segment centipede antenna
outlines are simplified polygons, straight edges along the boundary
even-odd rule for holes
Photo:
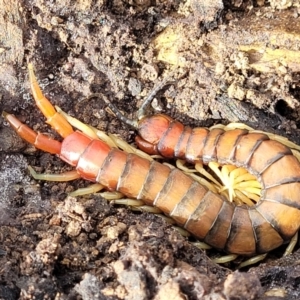
[[[165,86],[172,83],[173,81],[170,80],[173,75],[175,71],[174,70],[171,74],[161,81],[161,83],[160,83],[152,89],[143,102],[137,113],[137,119],[140,120],[146,115],[146,111],[151,103],[155,96],[158,92],[160,90]]]
[[[85,99],[89,100],[92,98],[99,98],[103,99],[103,100],[116,116],[119,120],[127,125],[136,129],[138,128],[138,124],[137,120],[132,120],[123,115],[115,105],[111,103],[109,99],[104,95],[100,93],[96,93],[91,95],[87,98]]]
[[[95,93],[86,98],[85,100],[89,100],[92,98],[99,98],[103,99],[103,100],[116,116],[118,119],[129,126],[135,128],[133,129],[138,129],[138,121],[142,119],[146,114],[146,111],[148,108],[153,99],[158,92],[160,90],[165,86],[174,82],[170,79],[174,76],[175,70],[173,70],[169,76],[168,76],[164,79],[158,85],[153,88],[143,102],[141,106],[137,112],[137,118],[136,120],[132,120],[123,115],[115,105],[111,103],[111,101],[104,95],[100,93]]]

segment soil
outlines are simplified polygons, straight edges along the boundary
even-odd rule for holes
[[[298,0],[282,1],[197,0],[177,1],[132,0],[95,1],[91,0],[72,1],[68,0],[0,0],[0,99],[1,111],[8,111],[36,130],[59,139],[58,135],[51,130],[34,104],[29,90],[27,63],[32,62],[43,90],[51,102],[82,121],[107,132],[117,134],[129,143],[133,143],[135,132],[116,118],[99,98],[87,99],[92,93],[103,93],[128,118],[133,119],[144,98],[165,79],[168,83],[158,91],[152,104],[152,110],[161,111],[191,126],[210,126],[217,123],[242,122],[255,128],[282,135],[300,145],[300,21],[300,6]],[[72,169],[55,156],[44,153],[24,143],[1,118],[0,215],[0,299],[228,299],[300,299],[300,250],[282,258],[282,249],[276,250],[262,263],[243,270],[235,270],[236,263],[221,266],[213,263],[209,257],[212,253],[198,249],[162,218],[153,214],[134,212],[123,206],[113,206],[97,195],[76,198],[66,197],[69,192],[89,184],[84,179],[66,183],[38,182],[32,179],[27,170],[29,164],[39,172],[58,173]]]

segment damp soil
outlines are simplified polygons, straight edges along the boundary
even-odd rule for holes
[[[135,132],[115,117],[100,98],[86,99],[93,93],[103,93],[128,118],[134,119],[137,110],[148,93],[163,81],[168,82],[156,93],[151,110],[161,111],[191,126],[209,126],[219,123],[241,122],[258,129],[286,136],[294,142],[300,144],[300,51],[300,9],[298,0],[282,1],[193,0],[185,1],[122,0],[105,1],[36,0],[0,0],[0,109],[12,113],[35,130],[59,139],[58,135],[49,128],[32,100],[29,89],[27,67],[29,61],[33,63],[40,84],[47,97],[66,112],[82,121],[106,132],[113,133],[130,143],[134,141]],[[21,140],[1,118],[0,137],[1,158],[0,177],[0,299],[300,299],[300,250],[282,258],[283,248],[272,252],[264,262],[242,270],[236,271],[237,262],[222,266],[214,264],[210,257],[224,254],[213,251],[206,252],[197,248],[162,218],[149,213],[135,212],[126,207],[112,205],[98,195],[74,198],[67,196],[72,190],[89,185],[84,179],[65,183],[38,182],[32,179],[27,170],[28,165],[34,166],[37,172],[59,173],[72,169],[57,157],[41,152]]]

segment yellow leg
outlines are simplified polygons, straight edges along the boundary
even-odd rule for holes
[[[62,115],[72,126],[80,130],[84,133],[90,137],[94,139],[99,139],[103,141],[110,146],[113,147],[119,148],[128,153],[134,153],[140,156],[149,160],[153,160],[153,158],[149,155],[134,147],[130,145],[126,142],[118,137],[112,134],[108,134],[108,135],[104,132],[93,127],[83,123],[77,119],[71,116],[66,113],[60,108],[56,105],[55,107],[58,113]]]
[[[95,134],[95,130],[88,125],[69,115],[63,111],[60,107],[56,106],[55,105],[56,110],[59,114],[63,116],[64,119],[68,121],[72,126],[79,130],[80,130],[93,139],[99,139],[96,133]]]
[[[104,188],[104,186],[99,183],[95,183],[95,184],[90,185],[87,187],[78,189],[70,193],[69,196],[75,197],[77,196],[81,196],[91,194],[97,193],[98,192]]]
[[[235,260],[238,256],[239,255],[231,254],[229,255],[225,255],[218,258],[216,258],[212,259],[212,261],[218,264],[222,264],[230,262]]]
[[[212,249],[212,247],[205,243],[200,241],[196,241],[196,242],[191,243],[198,248],[203,250],[207,250]]]
[[[129,206],[132,210],[134,210],[152,213],[157,214],[161,214],[162,212],[161,210],[156,207],[145,205],[143,201],[134,199],[126,198],[122,198],[116,199],[116,198],[111,201],[112,204],[123,205]]]
[[[81,177],[77,172],[76,170],[71,171],[62,173],[60,174],[40,174],[36,173],[34,169],[30,166],[28,166],[29,171],[32,177],[37,180],[52,181],[63,182],[67,181],[71,181],[77,179]]]
[[[283,256],[286,256],[292,253],[298,241],[298,231],[291,240],[284,253]]]
[[[255,256],[241,263],[238,267],[238,269],[251,265],[252,265],[265,259],[267,255],[267,253],[265,254],[263,254]]]
[[[120,199],[124,197],[124,195],[122,193],[118,192],[107,191],[105,192],[100,193],[101,197],[103,197],[105,199],[113,202],[112,200]]]

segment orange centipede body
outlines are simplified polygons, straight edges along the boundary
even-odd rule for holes
[[[64,175],[64,180],[70,180],[81,177],[104,185],[108,190],[121,192],[128,197],[139,199],[148,204],[159,208],[196,237],[216,248],[224,250],[229,253],[250,256],[261,253],[266,253],[290,240],[300,228],[300,165],[290,149],[278,142],[270,140],[266,135],[250,133],[246,130],[234,130],[225,132],[221,129],[209,130],[201,128],[192,129],[183,125],[167,116],[159,115],[142,119],[138,127],[140,136],[137,140],[138,145],[147,152],[160,154],[167,157],[184,158],[192,163],[200,159],[204,162],[216,161],[244,167],[258,178],[262,185],[261,201],[252,207],[244,205],[238,206],[228,201],[220,195],[213,192],[176,168],[172,169],[165,165],[111,147],[101,140],[94,139],[82,132],[74,132],[69,123],[58,114],[52,105],[41,92],[30,64],[29,69],[31,87],[37,104],[47,118],[47,122],[65,138],[61,143],[35,132],[18,120],[15,116],[5,113],[5,117],[20,136],[40,149],[57,155],[76,169]]]

